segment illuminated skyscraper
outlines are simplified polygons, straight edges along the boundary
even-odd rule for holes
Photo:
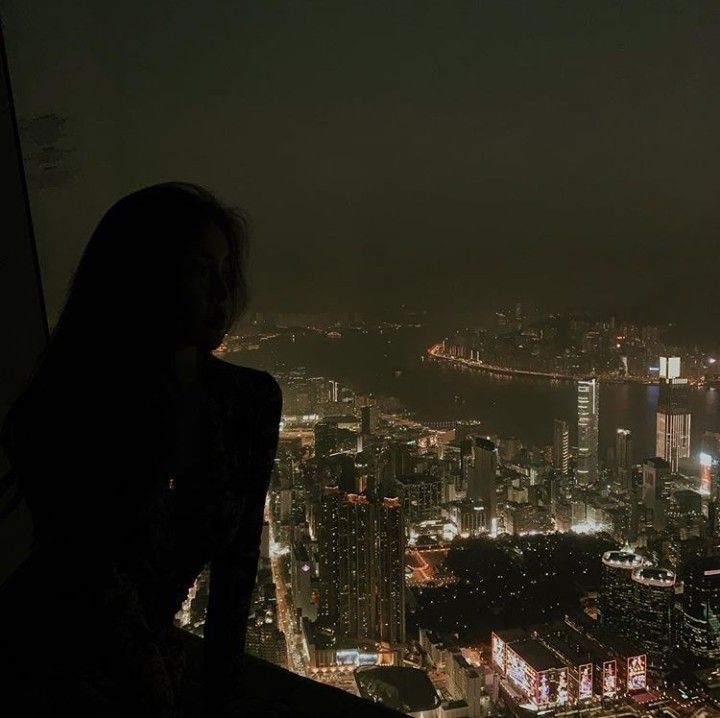
[[[596,379],[578,380],[578,447],[577,478],[579,484],[586,485],[594,483],[598,479],[599,413],[599,383]]]
[[[679,635],[681,644],[698,661],[713,665],[720,661],[720,558],[715,557],[711,558],[704,557],[696,559],[687,565],[684,570],[684,589],[682,603],[682,617]]]
[[[334,627],[341,623],[341,598],[342,588],[340,544],[339,540],[340,528],[340,514],[345,495],[336,487],[329,486],[323,488],[320,503],[320,510],[317,524],[319,556],[320,599],[319,614],[325,622]]]
[[[313,621],[317,619],[317,606],[313,601],[314,578],[313,564],[305,544],[299,541],[293,541],[291,545],[291,583],[293,604],[297,612]]]
[[[628,636],[633,623],[632,610],[634,599],[634,589],[631,577],[634,570],[643,566],[644,562],[642,557],[630,551],[617,550],[605,552],[602,557],[602,581],[598,601],[601,623],[611,630]]]
[[[670,655],[675,595],[675,574],[667,569],[654,567],[642,567],[634,570],[631,575],[633,584],[634,596],[630,637],[647,652],[651,664],[665,669]]]
[[[373,639],[394,644],[405,642],[405,538],[402,505],[399,498],[385,498],[375,501],[362,494],[345,494],[333,487],[326,487],[323,491],[318,541],[320,556],[319,574],[320,586],[320,619],[341,635],[355,639]]]
[[[688,384],[687,379],[680,378],[680,357],[660,357],[660,387],[656,420],[656,454],[666,460],[670,465],[672,472],[678,472],[679,458],[686,458],[690,456],[691,415],[689,409]]]
[[[632,488],[632,435],[629,429],[618,428],[616,434],[616,449],[615,453],[616,463],[616,472],[619,486],[624,490],[630,492]]]
[[[666,525],[666,514],[668,506],[670,486],[669,487],[670,467],[669,463],[660,457],[654,457],[645,461],[643,465],[643,478],[642,501],[648,518],[652,521],[653,527],[657,530],[663,530]]]
[[[699,455],[701,487],[700,485],[700,493],[711,496],[711,500],[717,501],[720,487],[718,479],[720,475],[720,433],[705,431],[702,439],[700,457]]]
[[[467,498],[482,504],[484,509],[485,529],[491,532],[496,515],[496,487],[497,449],[494,443],[488,439],[476,435],[473,440],[471,460],[468,472]]]
[[[385,497],[376,503],[376,530],[373,536],[375,543],[376,569],[374,573],[376,594],[378,598],[377,609],[377,619],[374,638],[394,644],[405,644],[405,544],[404,521],[401,499]]]
[[[570,447],[569,428],[567,422],[559,419],[555,419],[553,431],[553,465],[556,470],[563,474],[568,474],[570,465]]]
[[[347,494],[340,511],[339,549],[341,565],[341,604],[342,632],[347,635],[362,638],[372,636],[375,614],[373,603],[373,540],[375,532],[373,507],[366,495]]]

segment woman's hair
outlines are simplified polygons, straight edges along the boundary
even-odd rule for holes
[[[153,383],[154,368],[164,361],[171,331],[176,272],[186,247],[210,226],[216,225],[227,238],[232,271],[229,287],[232,322],[246,310],[248,298],[246,270],[248,247],[249,218],[242,210],[226,206],[205,188],[187,182],[167,182],[146,187],[123,197],[106,212],[90,237],[72,278],[62,311],[23,394],[52,397],[59,393],[80,398],[92,391],[98,393],[119,388],[142,391]],[[2,433],[11,428],[3,425]]]
[[[209,191],[201,186],[184,182],[169,182],[149,186],[123,197],[106,212],[90,237],[72,279],[63,309],[38,366],[60,362],[69,354],[73,360],[79,360],[86,351],[95,355],[89,361],[107,363],[110,357],[97,355],[108,350],[121,355],[127,350],[134,356],[155,352],[167,342],[172,308],[173,284],[181,257],[187,245],[213,224],[227,237],[232,272],[229,286],[232,322],[244,312],[248,303],[247,264],[249,219],[241,210],[224,205]],[[62,366],[63,374],[70,368]]]

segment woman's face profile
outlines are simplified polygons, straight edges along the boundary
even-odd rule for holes
[[[206,350],[213,350],[219,346],[229,328],[230,314],[230,298],[229,287],[232,280],[228,241],[222,231],[215,225],[210,225],[185,248],[179,263],[176,287],[175,318],[176,339],[181,344],[194,346]]]

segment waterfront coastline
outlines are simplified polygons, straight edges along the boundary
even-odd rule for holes
[[[439,349],[442,343],[433,345],[427,349],[428,360],[446,362],[450,364],[492,374],[543,379],[551,381],[574,382],[579,379],[594,378],[606,383],[627,384],[658,385],[659,381],[633,376],[619,377],[593,373],[580,375],[545,372],[534,370],[499,366],[476,360],[445,354]]]

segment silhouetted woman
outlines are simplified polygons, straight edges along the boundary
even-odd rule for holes
[[[277,381],[267,372],[229,364],[212,354],[246,306],[247,219],[202,188],[188,183],[165,183],[136,191],[116,203],[100,221],[84,251],[57,325],[28,385],[6,416],[0,439],[34,519],[34,551],[0,590],[0,705],[2,716],[150,716],[157,718],[176,716],[391,716],[402,715],[244,654],[245,633],[259,558],[264,506],[277,446],[282,397]],[[172,625],[197,574],[209,563],[210,581],[204,640]]]
[[[245,263],[248,226],[243,214],[225,207],[203,188],[181,182],[151,186],[123,198],[104,215],[84,251],[59,321],[28,388],[12,408],[3,427],[2,443],[34,519],[34,552],[3,590],[1,617],[15,637],[1,647],[7,657],[13,647],[13,684],[27,705],[22,714],[32,716],[31,701],[36,700],[38,716],[74,711],[76,715],[140,715],[167,716],[179,714],[188,680],[188,640],[172,623],[196,575],[210,562],[211,581],[200,682],[202,703],[209,713],[245,714],[232,699],[242,697],[241,681],[246,623],[257,569],[264,503],[276,450],[282,393],[269,373],[228,364],[211,354],[246,305]]]
[[[120,200],[102,218],[83,253],[59,320],[27,388],[11,409],[2,429],[2,443],[34,519],[34,551],[0,591],[2,674],[0,702],[16,694],[18,715],[166,716],[183,715],[287,715],[280,708],[249,701],[244,638],[259,556],[264,504],[277,445],[281,405],[280,387],[268,372],[228,364],[212,354],[246,304],[247,221],[241,212],[229,209],[203,188],[183,182],[147,187]],[[204,641],[173,626],[173,620],[198,573],[209,563],[211,579]]]

